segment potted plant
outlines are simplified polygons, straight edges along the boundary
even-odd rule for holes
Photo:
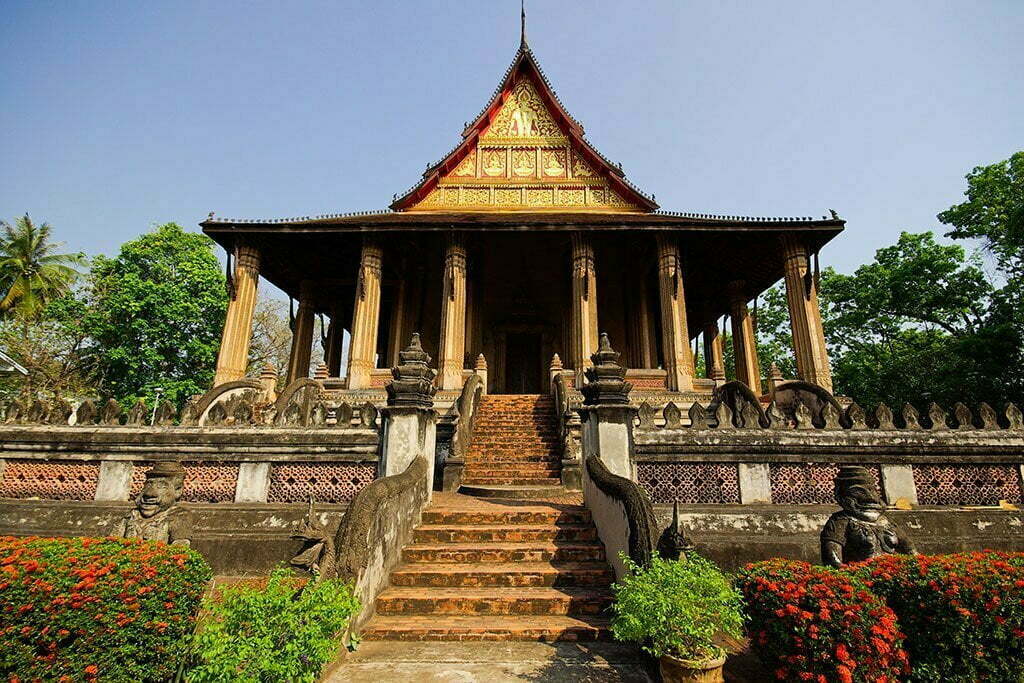
[[[654,554],[647,566],[639,566],[623,555],[628,574],[613,586],[615,593],[611,630],[617,640],[639,643],[643,650],[658,658],[663,682],[668,683],[717,683],[724,681],[722,671],[727,653],[719,644],[731,641],[739,642],[742,635],[742,604],[740,595],[727,578],[713,563],[695,554],[689,554],[676,561],[663,559]]]

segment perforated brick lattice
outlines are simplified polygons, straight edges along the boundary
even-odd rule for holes
[[[913,465],[912,470],[919,503],[925,505],[997,505],[1001,499],[1014,503],[1024,502],[1021,479],[1018,467],[1011,465],[954,465]]]
[[[239,468],[238,464],[187,463],[183,463],[185,470],[185,476],[181,500],[189,502],[206,502],[213,503],[234,501]],[[141,490],[145,480],[145,474],[150,468],[151,464],[136,464],[133,468],[130,498],[134,499]]]
[[[45,462],[30,460],[7,460],[0,481],[0,497],[13,498],[37,498],[63,500],[94,500],[99,476],[99,463],[91,462],[80,463],[72,462]]]
[[[326,463],[306,463],[304,464],[274,464],[271,468],[268,502],[306,502],[311,494],[315,501],[329,503],[349,502],[363,488],[374,480],[376,475],[376,466],[372,464]]]
[[[677,501],[681,503],[696,504],[739,503],[738,469],[736,465],[725,463],[637,463],[637,480],[648,492],[655,503],[669,503]]]
[[[794,463],[790,464],[770,464],[770,484],[773,504],[835,504],[834,487],[834,479],[839,471],[839,464],[811,463]],[[880,468],[876,466],[866,466],[877,486],[881,486]]]

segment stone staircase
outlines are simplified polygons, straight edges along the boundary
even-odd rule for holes
[[[546,395],[487,395],[482,398],[471,444],[466,456],[463,483],[466,493],[512,497],[517,498],[528,497],[532,493],[543,496],[558,492],[552,488],[560,486],[559,428],[552,398]]]
[[[403,563],[391,573],[390,586],[377,597],[375,615],[368,623],[362,635],[369,640],[532,640],[547,641],[604,639],[607,635],[612,575],[588,511],[582,505],[558,502],[480,499],[457,494],[435,493],[434,503],[424,511],[421,525],[414,530],[413,543],[403,549]]]

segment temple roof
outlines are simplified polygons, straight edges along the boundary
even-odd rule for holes
[[[568,113],[541,69],[524,36],[517,53],[487,105],[462,132],[462,141],[440,161],[429,166],[418,184],[397,198],[390,206],[394,211],[510,211],[651,212],[659,207],[651,196],[646,195],[626,179],[622,170],[599,152],[585,139],[583,126]]]

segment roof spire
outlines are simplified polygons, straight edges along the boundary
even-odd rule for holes
[[[521,0],[521,43],[520,47],[524,49],[527,45],[526,32],[526,21],[525,4],[525,0]]]

